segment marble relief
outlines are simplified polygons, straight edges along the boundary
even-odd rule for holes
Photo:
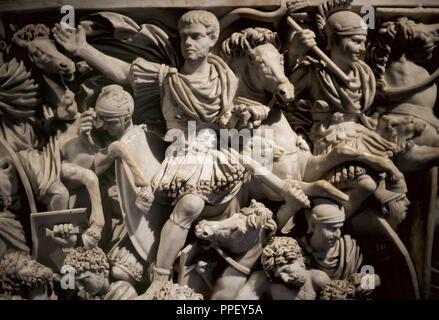
[[[433,3],[408,9],[396,3],[371,6],[353,0],[283,0],[265,5],[245,3],[230,7],[212,4],[164,8],[157,2],[142,8],[116,6],[111,1],[100,9],[70,6],[64,10],[40,3],[17,8],[18,4],[2,3],[0,43],[0,299],[95,300],[304,300],[439,299],[438,199],[439,124],[437,98],[439,11]]]

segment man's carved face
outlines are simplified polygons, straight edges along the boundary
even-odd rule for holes
[[[90,295],[95,296],[99,294],[102,290],[104,285],[105,277],[101,274],[94,273],[90,271],[86,271],[76,276],[75,281],[76,286],[79,290],[83,290],[90,294]]]
[[[365,51],[365,45],[367,39],[365,35],[358,34],[356,35],[341,37],[340,43],[340,47],[341,51],[346,59],[352,63],[353,62],[359,61],[362,57]]]
[[[184,26],[182,30],[180,30],[181,42],[181,48],[182,54],[185,60],[190,60],[194,61],[202,59],[208,55],[210,48],[214,45],[214,41],[208,33],[207,28],[203,24],[199,23],[195,23],[193,24],[189,24]]]
[[[103,116],[98,114],[96,123],[97,121],[96,127],[101,128],[107,132],[110,136],[114,138],[118,138],[122,136],[126,129],[125,120],[124,122],[123,116]]]
[[[19,254],[15,267],[15,273],[10,275],[11,279],[19,288],[20,284],[25,285],[28,289],[32,290],[37,289],[43,287],[45,288],[48,282],[52,281],[52,271],[48,268],[34,260],[27,254]]]
[[[315,226],[314,233],[317,233],[319,236],[319,248],[317,249],[324,250],[328,250],[334,247],[339,239],[341,235],[341,228],[343,225],[342,221],[339,223],[316,223]]]
[[[275,267],[274,271],[274,276],[281,279],[284,283],[288,285],[292,285],[296,287],[300,287],[305,283],[307,271],[306,271],[304,262],[302,257],[293,262]]]
[[[66,90],[56,110],[57,112],[57,117],[61,120],[74,120],[78,113],[78,109],[77,104],[74,97],[74,93],[70,90]]]

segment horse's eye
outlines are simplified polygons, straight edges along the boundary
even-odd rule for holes
[[[261,70],[265,72],[268,70],[267,66],[264,61],[261,60],[256,62],[258,62],[258,63],[259,68],[263,69]]]
[[[52,61],[53,60],[53,56],[49,54],[45,53],[47,54],[43,54],[42,56],[42,60],[43,58],[44,62],[48,63]]]

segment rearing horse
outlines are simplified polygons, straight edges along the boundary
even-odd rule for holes
[[[422,286],[423,298],[428,298],[434,280],[432,273],[436,271],[431,267],[433,254],[434,222],[437,217],[437,168],[430,168],[438,164],[439,156],[439,120],[434,112],[437,96],[437,87],[435,83],[439,74],[439,68],[431,74],[422,65],[425,61],[432,60],[435,49],[439,43],[439,24],[429,24],[417,23],[405,17],[393,21],[389,21],[382,24],[376,42],[372,44],[370,52],[370,64],[373,68],[377,81],[377,93],[378,97],[377,110],[381,114],[378,120],[377,132],[386,138],[399,144],[404,147],[408,144],[406,151],[397,156],[395,163],[404,172],[415,171],[410,184],[414,191],[410,200],[415,203],[408,215],[410,228],[407,245],[418,275],[423,279]],[[425,169],[429,170],[426,175],[419,175]],[[425,182],[431,180],[430,184]],[[416,276],[411,277],[416,280]]]
[[[417,23],[405,17],[383,23],[379,31],[378,41],[372,45],[370,54],[372,66],[377,79],[378,108],[383,110],[383,114],[379,119],[377,131],[387,139],[403,145],[409,140],[413,140],[414,146],[396,159],[396,163],[402,171],[416,171],[429,166],[431,162],[439,159],[439,120],[434,113],[434,109],[437,96],[437,88],[435,81],[439,74],[439,68],[432,75],[420,64],[432,59],[433,51],[439,43],[439,24],[433,24],[429,25]]]
[[[341,202],[348,200],[328,182],[320,179],[331,169],[342,163],[350,161],[359,161],[379,172],[388,172],[392,177],[401,178],[402,174],[394,165],[391,160],[355,150],[347,146],[338,146],[326,155],[314,156],[305,141],[293,131],[287,120],[279,107],[274,105],[274,96],[279,96],[283,103],[290,103],[294,98],[294,88],[285,75],[284,71],[283,56],[279,51],[279,41],[275,32],[264,28],[249,28],[233,34],[222,43],[222,53],[226,60],[239,78],[239,83],[235,103],[244,103],[251,106],[264,107],[268,109],[268,116],[259,127],[262,132],[270,130],[274,133],[272,142],[267,138],[264,142],[276,150],[272,170],[273,174],[283,180],[296,180],[305,194],[311,197],[325,195]],[[258,199],[268,199],[276,201],[282,201],[284,195],[261,183],[254,183],[249,186],[252,196]],[[278,224],[283,225],[295,211],[291,208],[277,214]],[[260,180],[256,175],[255,179]]]

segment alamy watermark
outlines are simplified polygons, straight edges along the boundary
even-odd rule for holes
[[[375,288],[375,271],[372,265],[365,265],[361,267],[360,272],[360,273],[365,274],[361,279],[360,287],[364,290],[374,290]]]
[[[60,271],[60,273],[64,275],[63,276],[60,281],[61,288],[64,290],[75,289],[75,276],[76,272],[75,268],[69,265],[63,265]]]
[[[369,5],[363,5],[360,10],[361,14],[365,14],[366,15],[362,16],[361,27],[364,29],[375,29],[375,10],[373,6]]]
[[[225,164],[238,161],[245,165],[250,163],[250,158],[258,163],[267,170],[256,170],[255,175],[263,175],[272,170],[276,145],[273,140],[274,134],[273,129],[249,129],[245,128],[238,131],[237,129],[220,129],[219,134],[214,130],[210,128],[204,128],[197,130],[197,121],[187,121],[187,130],[184,130],[175,128],[168,130],[164,140],[171,143],[166,150],[165,155],[167,158],[174,157],[186,157],[184,164],[200,164],[211,160],[215,163]]]
[[[60,24],[62,28],[67,29],[74,29],[75,27],[75,10],[73,6],[71,5],[63,5],[60,10],[61,14],[65,14],[64,15],[61,20]]]

